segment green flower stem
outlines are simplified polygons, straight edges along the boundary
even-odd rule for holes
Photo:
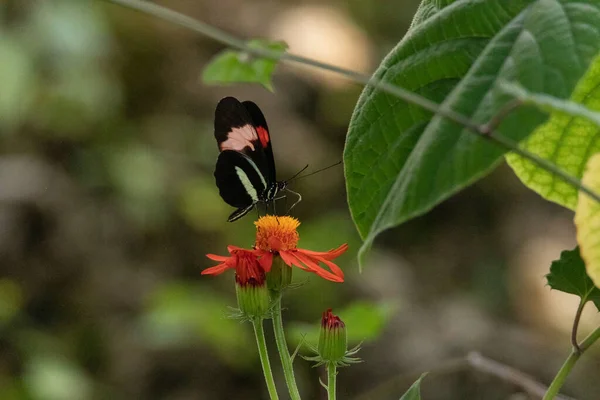
[[[335,363],[329,362],[327,366],[328,376],[328,383],[327,388],[328,396],[328,400],[335,400],[336,398],[336,383],[337,369]]]
[[[251,321],[253,325],[259,353],[264,375],[268,390],[269,394],[271,400],[278,400],[278,396],[275,384],[273,377],[269,359],[268,354],[264,333],[263,323],[263,319],[262,318]]]
[[[579,349],[573,347],[572,351],[555,377],[545,394],[542,400],[552,400],[558,395],[561,388],[578,360],[585,351],[600,338],[600,327],[597,327],[591,334],[587,336],[579,346]]]
[[[374,87],[458,124],[483,139],[494,143],[498,146],[513,152],[555,175],[600,203],[600,195],[587,186],[582,184],[580,180],[561,169],[549,161],[519,147],[518,143],[509,138],[497,134],[494,130],[508,111],[512,110],[513,106],[509,103],[508,108],[502,109],[485,124],[478,124],[465,115],[444,107],[418,94],[396,85],[363,74],[297,55],[251,46],[246,42],[215,27],[151,2],[138,0],[106,0],[106,1],[145,13],[186,28],[233,48],[241,50],[253,55],[273,60],[280,60],[299,64],[333,72],[343,76],[352,81]]]
[[[279,294],[279,298],[276,300],[273,312],[273,326],[276,342],[282,365],[287,386],[292,400],[300,400],[301,398],[297,386],[293,370],[292,362],[287,345],[283,325],[281,303],[281,297]]]

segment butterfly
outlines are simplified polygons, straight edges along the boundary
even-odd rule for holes
[[[260,202],[273,205],[278,193],[285,190],[297,195],[298,199],[290,209],[294,207],[301,199],[300,194],[293,192],[287,188],[288,181],[277,181],[275,165],[270,135],[265,118],[259,107],[252,101],[241,102],[233,97],[226,97],[219,101],[215,111],[214,128],[214,133],[220,153],[217,160],[214,176],[220,195],[227,204],[237,208],[228,218],[229,222],[237,221],[249,212]]]

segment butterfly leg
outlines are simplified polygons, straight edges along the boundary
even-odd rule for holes
[[[273,215],[277,215],[276,210],[276,203],[274,203],[278,200],[285,199],[287,199],[287,196],[285,195],[284,195],[277,197],[273,198],[272,202],[273,206]],[[285,206],[284,207],[285,209]]]
[[[252,208],[257,204],[255,203],[243,208],[239,208],[230,215],[228,219],[228,222],[233,222],[244,216],[249,212],[250,212]]]
[[[298,193],[293,191],[288,188],[285,188],[285,190],[291,193],[296,195],[298,198],[287,211],[287,215],[302,199],[302,196]]]

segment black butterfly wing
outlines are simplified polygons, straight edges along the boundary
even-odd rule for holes
[[[256,131],[262,148],[263,148],[265,160],[267,165],[267,180],[272,183],[276,182],[276,171],[270,135],[266,120],[260,108],[252,101],[245,101],[242,103],[248,112],[253,122],[254,127]]]
[[[259,201],[259,197],[266,188],[267,182],[254,161],[243,153],[230,150],[223,150],[218,157],[214,175],[219,192],[224,201],[233,207],[242,208],[250,207]]]
[[[273,158],[268,131],[264,117],[256,105],[253,102],[249,109],[242,103],[233,97],[225,97],[218,104],[215,111],[215,136],[220,152],[228,150],[238,152],[243,154],[253,161],[268,183],[275,182],[271,180],[275,173]],[[255,118],[259,119],[258,126],[255,122]],[[268,152],[266,147],[268,144]]]

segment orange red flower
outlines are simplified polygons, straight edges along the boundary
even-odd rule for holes
[[[272,216],[266,215],[255,222],[257,230],[254,250],[247,250],[232,246],[228,246],[230,257],[210,254],[206,256],[212,260],[222,262],[218,265],[207,269],[201,273],[216,275],[222,273],[228,269],[236,269],[236,274],[240,262],[244,263],[244,269],[248,270],[248,264],[257,265],[251,259],[256,260],[265,272],[270,271],[273,261],[273,257],[279,256],[290,267],[295,266],[303,270],[314,273],[323,278],[335,282],[344,282],[344,272],[332,260],[340,256],[348,249],[348,245],[344,244],[335,249],[324,252],[319,252],[297,248],[299,237],[297,230],[300,223],[297,219],[287,216]],[[319,264],[324,264],[327,268],[323,268]]]
[[[337,248],[326,252],[319,252],[297,248],[299,237],[297,230],[300,223],[297,219],[287,216],[272,216],[266,215],[255,222],[257,229],[255,248],[257,253],[261,255],[261,264],[265,268],[270,268],[273,255],[279,255],[288,266],[296,266],[306,271],[312,272],[328,280],[336,282],[344,282],[344,273],[332,260],[340,256],[348,249],[348,245],[344,244]],[[329,270],[321,267],[320,263],[326,265]]]
[[[269,272],[259,262],[258,256],[254,250],[248,250],[233,246],[228,246],[229,256],[222,256],[211,254],[207,254],[208,258],[215,261],[220,261],[221,263],[213,267],[208,268],[202,271],[202,275],[217,275],[222,273],[229,269],[234,269],[236,273],[236,282],[242,286],[250,285],[255,286],[262,285],[265,280],[265,272]]]

